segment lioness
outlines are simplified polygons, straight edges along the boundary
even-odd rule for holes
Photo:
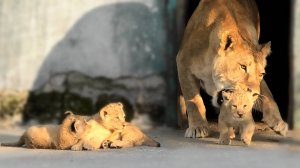
[[[63,121],[61,125],[50,125],[32,126],[28,128],[20,138],[18,142],[12,143],[2,143],[1,146],[24,146],[28,148],[51,149],[70,149],[72,145],[75,145],[81,137],[84,132],[86,125],[86,121],[79,116],[75,115],[71,112],[66,112],[67,115]]]
[[[263,111],[263,119],[273,130],[282,135],[285,135],[288,129],[288,125],[282,120],[279,110],[266,83],[263,79],[265,72],[266,58],[270,53],[270,42],[262,45],[258,43],[260,31],[259,15],[257,7],[254,0],[201,0],[198,6],[189,21],[187,25],[179,52],[176,59],[179,80],[183,97],[179,97],[182,113],[187,112],[189,126],[186,131],[185,136],[194,138],[205,137],[209,135],[208,125],[206,117],[206,110],[200,92],[200,87],[213,97],[217,96],[220,91],[224,89],[229,88],[238,83],[246,85],[253,94],[261,94],[263,98],[261,104],[262,109],[257,109]]]
[[[232,90],[230,89],[222,91],[222,95],[223,101],[220,108],[220,112],[218,120],[218,126],[220,133],[219,144],[230,144],[230,139],[235,137],[234,133],[233,128],[239,130],[241,137],[241,141],[245,143],[246,145],[250,145],[251,141],[255,128],[255,123],[252,116],[252,108],[258,96],[258,95],[253,96],[253,94],[249,91],[238,88]]]

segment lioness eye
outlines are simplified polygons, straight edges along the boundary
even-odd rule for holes
[[[259,77],[263,77],[266,73],[260,73]]]
[[[241,64],[240,67],[240,68],[246,72],[247,72],[247,67],[246,66]]]
[[[259,94],[258,93],[254,93],[253,96],[254,97],[259,96]]]

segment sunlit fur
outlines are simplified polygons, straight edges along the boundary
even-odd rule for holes
[[[239,130],[241,135],[241,139],[245,144],[250,145],[252,137],[255,128],[255,124],[252,115],[252,109],[255,102],[258,96],[249,91],[241,89],[237,87],[233,90],[228,90],[222,91],[223,100],[224,100],[220,108],[220,112],[218,121],[218,125],[220,132],[219,144],[230,144],[230,137],[235,137],[234,132],[230,132],[233,128]]]

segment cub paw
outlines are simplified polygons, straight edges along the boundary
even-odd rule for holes
[[[112,142],[111,143],[109,146],[109,148],[119,149],[122,148],[121,146],[116,143]]]
[[[272,128],[276,133],[282,135],[282,136],[286,136],[288,129],[288,124],[283,121],[280,121],[279,123]]]
[[[105,149],[110,148],[112,142],[109,140],[105,140],[102,144],[102,148]]]
[[[73,145],[71,148],[71,150],[76,151],[81,151],[82,150],[82,146],[80,145]]]
[[[208,136],[209,134],[209,130],[208,126],[199,126],[195,127],[191,127],[187,128],[186,132],[185,133],[185,137],[188,138],[203,138]]]
[[[231,143],[231,142],[230,138],[225,138],[227,139],[223,138],[225,139],[222,138],[219,138],[219,140],[218,144],[223,145],[230,145]]]
[[[91,145],[87,144],[85,144],[84,146],[84,150],[85,149],[89,151],[93,151],[99,149]]]

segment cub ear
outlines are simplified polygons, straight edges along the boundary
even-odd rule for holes
[[[66,111],[64,114],[66,117],[70,115],[74,116],[72,115],[74,115],[72,111]]]
[[[116,103],[121,107],[123,108],[123,104],[120,102]]]
[[[226,32],[223,32],[220,38],[220,46],[219,50],[227,51],[228,49],[232,49],[233,47],[234,41],[232,35],[231,36],[229,31],[224,31]]]
[[[104,121],[105,120],[107,119],[109,115],[107,111],[103,110],[100,110],[99,114],[100,112],[100,119]]]
[[[76,133],[83,133],[87,124],[86,120],[75,120],[75,123],[74,121],[71,127],[74,128],[72,130]]]
[[[261,45],[261,52],[263,57],[265,58],[269,55],[271,54],[271,42],[270,41],[266,43]]]
[[[224,100],[230,100],[232,95],[233,91],[232,89],[224,89],[222,92],[222,96]]]

